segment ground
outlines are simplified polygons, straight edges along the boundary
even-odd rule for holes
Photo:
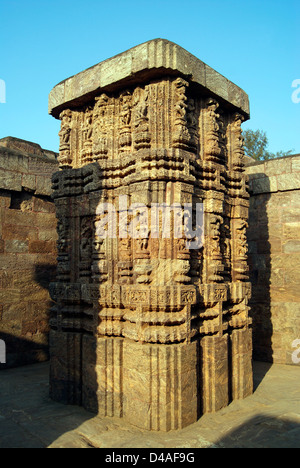
[[[122,420],[111,418],[99,418],[77,406],[66,406],[52,401],[48,395],[48,383],[49,363],[43,363],[1,371],[0,392],[1,396],[0,409],[0,448],[167,448],[300,448],[300,367],[254,362],[254,394],[244,400],[232,402],[228,407],[215,414],[207,414],[196,423],[184,429],[167,433],[160,433],[144,431],[127,424]]]

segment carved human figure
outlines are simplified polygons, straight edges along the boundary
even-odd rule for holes
[[[71,149],[70,145],[71,141],[72,121],[72,111],[68,109],[63,111],[60,115],[61,123],[61,128],[59,132],[60,143],[59,146],[59,155],[58,160],[61,167],[70,167],[72,164]]]
[[[247,240],[246,230],[248,226],[248,224],[246,220],[242,219],[238,219],[236,223],[236,254],[238,258],[243,260],[247,260],[248,247]]]
[[[134,145],[135,149],[147,148],[151,146],[150,145],[151,135],[149,131],[149,122],[148,111],[149,101],[149,91],[147,87],[144,89],[138,87],[135,91],[133,97],[133,113],[134,135]]]
[[[104,93],[95,99],[95,104],[93,116],[94,125],[93,132],[93,150],[94,160],[97,161],[98,159],[107,158],[108,148],[107,132],[106,117],[107,107],[109,100],[108,96]]]
[[[240,171],[244,170],[243,169],[244,147],[244,139],[242,133],[241,125],[245,118],[239,113],[235,113],[232,118],[231,129],[231,142],[232,140],[231,146],[232,150],[231,151],[231,162],[233,169]]]
[[[81,157],[82,163],[87,163],[92,162],[92,146],[93,124],[93,112],[89,107],[85,109],[84,117],[84,121],[82,131],[82,144]]]
[[[127,91],[121,94],[121,102],[120,121],[121,125],[125,127],[130,125],[131,119],[131,103],[132,97],[129,91]]]
[[[219,105],[217,101],[213,98],[209,98],[206,102],[205,115],[204,122],[205,120],[205,144],[204,151],[206,160],[211,160],[217,162],[219,161],[219,157],[221,153],[221,149],[219,145],[219,128],[218,120],[220,116],[217,112]]]
[[[60,151],[70,150],[69,149],[70,141],[71,127],[72,115],[72,111],[68,110],[64,110],[60,115],[61,123],[61,128],[59,132],[60,141],[60,145],[59,147]]]
[[[84,119],[85,120],[84,122],[82,134],[83,134],[83,143],[90,142],[92,138],[93,132],[93,113],[90,108],[87,108],[85,112]]]
[[[120,96],[120,112],[119,116],[120,128],[119,143],[119,147],[120,151],[127,151],[131,149],[132,138],[131,137],[131,131],[132,109],[132,94],[127,90],[122,92]]]

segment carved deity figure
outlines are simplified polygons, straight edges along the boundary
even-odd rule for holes
[[[140,88],[136,88],[133,97],[133,112],[134,134],[134,145],[135,149],[138,149],[150,147],[150,143],[151,137],[149,130],[149,123],[148,110],[149,102],[148,104],[149,96],[149,91],[147,87],[144,89]]]
[[[81,240],[80,249],[81,257],[90,257],[91,253],[92,243],[92,231],[91,222],[90,218],[86,217],[85,216],[82,220],[81,225]]]
[[[213,214],[209,215],[207,229],[206,254],[207,258],[208,280],[212,282],[218,282],[223,281],[223,277],[224,267],[222,260],[221,243],[221,225],[223,222],[223,218],[219,215]]]
[[[61,124],[61,128],[59,132],[60,143],[59,146],[59,155],[58,160],[63,168],[65,166],[67,167],[71,166],[72,162],[70,147],[70,141],[72,126],[71,128],[72,116],[72,111],[68,109],[61,112],[60,116]]]
[[[247,220],[239,219],[236,224],[236,237],[235,241],[236,247],[236,255],[238,258],[243,260],[247,260],[248,247],[247,240],[246,230],[248,226]]]
[[[61,129],[59,133],[60,139],[60,144],[59,148],[60,150],[64,150],[69,149],[70,139],[71,127],[72,115],[72,111],[68,110],[64,110],[66,111],[61,112],[60,116],[61,122]]]
[[[87,108],[85,112],[85,121],[83,127],[83,132],[82,130],[83,136],[83,141],[84,143],[89,142],[91,141],[93,132],[92,121],[93,123],[93,114],[91,110],[92,109]]]
[[[210,228],[211,250],[211,257],[215,259],[220,259],[222,258],[220,246],[220,238],[221,232],[220,234],[221,225],[223,221],[222,217],[217,215],[213,215],[213,216],[210,223]]]
[[[93,116],[94,125],[93,134],[93,159],[96,161],[107,157],[108,149],[107,133],[106,122],[106,115],[109,99],[107,95],[104,93],[95,99],[96,103],[95,104]]]
[[[92,146],[93,124],[93,111],[89,108],[88,107],[85,111],[84,116],[84,121],[82,131],[82,144],[81,157],[82,163],[87,163],[92,162]]]
[[[121,125],[125,127],[130,125],[131,119],[131,99],[132,99],[131,95],[128,90],[127,92],[121,94],[121,106],[120,119]]]
[[[186,95],[186,90],[189,85],[189,83],[182,78],[178,78],[173,82],[174,90],[174,116],[173,143],[173,147],[177,148],[188,149],[190,144],[191,136],[189,133],[188,128],[187,116],[188,102],[187,104],[188,99]]]
[[[217,112],[219,105],[217,101],[211,98],[206,101],[205,116],[205,146],[204,150],[205,154],[205,159],[212,161],[219,162],[219,157],[221,153],[221,149],[219,145],[219,132],[220,128],[218,122],[220,116]]]
[[[58,233],[57,248],[58,255],[57,259],[58,261],[57,268],[57,279],[60,281],[69,281],[70,279],[70,234],[69,229],[70,227],[68,221],[58,217],[57,224],[57,235]]]
[[[188,106],[187,104],[186,89],[188,85],[188,83],[184,80],[181,78],[179,78],[174,82],[175,86],[176,97],[175,108],[175,125],[178,124],[185,124],[186,122],[186,110]]]
[[[198,120],[196,112],[196,107],[195,100],[191,98],[192,99],[188,99],[187,104],[187,113],[186,115],[188,130],[191,138],[189,143],[191,147],[192,147],[196,150],[198,147],[198,142],[199,138],[198,133]]]
[[[119,145],[120,151],[127,151],[131,149],[131,144],[132,140],[131,135],[132,106],[132,94],[127,90],[122,92],[120,96],[120,117],[119,115],[120,126]]]
[[[232,141],[231,160],[232,166],[234,170],[243,171],[244,146],[244,139],[242,133],[241,125],[244,120],[243,116],[239,113],[235,113],[232,120],[231,127],[231,137]]]

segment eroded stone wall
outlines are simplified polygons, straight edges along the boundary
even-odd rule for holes
[[[13,138],[0,139],[0,338],[6,343],[6,363],[0,364],[0,368],[22,365],[42,361],[48,358],[48,340],[50,299],[48,290],[49,282],[54,279],[56,264],[56,242],[57,238],[55,210],[51,195],[51,175],[57,168],[55,154],[41,149],[38,145]]]
[[[284,364],[299,364],[300,332],[300,155],[296,155],[260,163],[251,163],[246,170],[250,179],[250,207],[248,237],[249,246],[250,278],[252,283],[251,314],[253,318],[254,359]]]

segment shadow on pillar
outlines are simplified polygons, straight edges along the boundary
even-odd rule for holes
[[[253,181],[253,185],[259,189],[259,183],[263,184],[263,193],[256,193],[250,190],[250,200],[249,221],[248,236],[249,256],[250,278],[252,285],[252,295],[250,301],[250,312],[253,322],[253,360],[273,363],[273,355],[272,340],[273,330],[271,310],[271,289],[270,291],[272,265],[271,248],[269,226],[268,204],[270,200],[271,196],[269,192],[270,186],[269,178],[263,173],[254,175],[258,178]]]
[[[94,280],[100,273],[95,266],[95,243],[93,222],[102,193],[101,186],[101,179],[98,164],[90,164],[79,169],[65,169],[54,174],[52,179],[53,187],[53,196],[55,203],[58,222],[58,263],[56,280],[50,286],[50,294],[53,301],[50,317],[50,335],[49,339],[50,355],[50,396],[54,401],[70,405],[82,406],[94,414],[98,414],[97,342],[97,334],[100,293],[99,284]],[[90,181],[92,185],[96,179],[96,188],[84,192]]]

